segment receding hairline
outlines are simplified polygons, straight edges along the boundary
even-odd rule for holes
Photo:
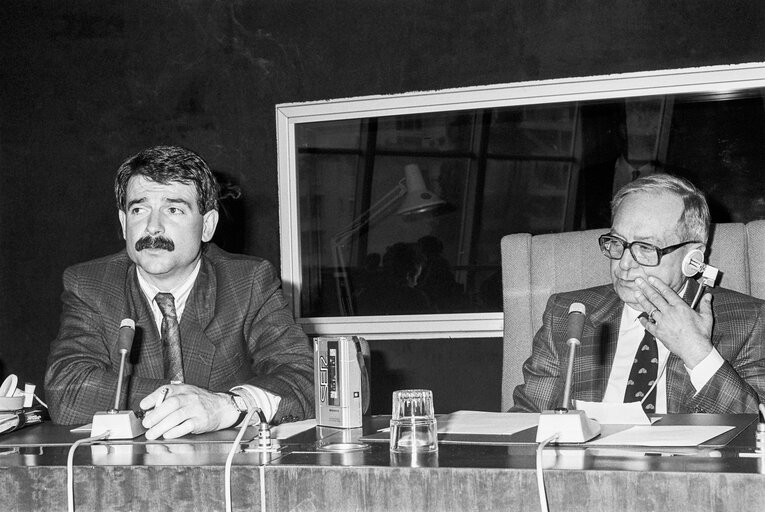
[[[681,236],[687,239],[694,239],[706,244],[709,238],[711,223],[709,208],[704,193],[688,180],[681,177],[661,173],[647,176],[629,183],[617,191],[611,202],[612,221],[625,199],[639,192],[651,195],[656,194],[664,194],[673,195],[681,201],[682,207],[681,213],[677,226]]]
[[[675,220],[673,227],[667,227],[677,234],[677,243],[692,241],[700,242],[706,244],[709,237],[709,229],[699,224],[695,225],[692,221],[693,215],[689,210],[684,197],[673,191],[667,190],[663,190],[659,191],[655,190],[634,190],[622,197],[617,208],[614,211],[613,219],[615,219],[618,212],[630,198],[638,199],[642,197],[653,199],[664,197],[674,200],[675,204],[679,204],[679,212]]]
[[[666,229],[680,234],[680,238],[688,233],[682,233],[687,230],[684,221],[686,210],[683,198],[674,192],[665,190],[660,191],[634,190],[622,197],[617,208],[614,210],[613,217],[615,221],[618,211],[622,209],[627,202],[631,200],[639,200],[644,198],[657,200],[665,198],[672,200],[679,209],[676,216],[674,225]]]

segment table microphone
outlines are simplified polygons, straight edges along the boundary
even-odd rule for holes
[[[546,440],[553,435],[557,435],[557,442],[584,442],[597,436],[600,432],[600,426],[596,421],[588,419],[585,411],[570,409],[570,391],[573,374],[573,369],[576,347],[580,345],[586,316],[586,309],[583,304],[577,302],[570,304],[567,320],[567,342],[570,348],[566,377],[564,385],[564,395],[561,407],[548,411],[543,411],[540,416],[537,431],[536,441],[540,442]]]
[[[586,309],[584,305],[578,302],[570,304],[567,320],[567,342],[570,348],[565,384],[563,401],[561,407],[563,409],[568,409],[570,402],[570,390],[573,373],[573,366],[575,355],[576,347],[581,344],[581,339],[584,327]]]
[[[142,434],[146,431],[132,410],[120,410],[120,402],[126,359],[131,349],[135,332],[135,321],[128,318],[122,320],[118,334],[117,346],[121,357],[117,385],[113,407],[107,411],[96,412],[92,423],[91,436],[96,436],[109,432],[107,439],[132,439]]]

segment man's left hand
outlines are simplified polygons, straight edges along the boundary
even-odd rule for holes
[[[211,392],[195,386],[184,384],[169,384],[160,387],[142,400],[139,405],[142,409],[147,411],[141,424],[148,429],[145,436],[150,440],[162,437],[166,439],[177,438],[190,433],[200,433],[214,431],[229,427],[235,422],[238,415],[237,411],[231,406],[228,396]],[[156,405],[165,387],[169,390],[161,404]]]
[[[638,277],[635,281],[639,289],[635,296],[644,311],[649,314],[650,319],[640,319],[644,328],[662,342],[669,351],[680,357],[687,368],[692,369],[704,359],[713,348],[711,342],[713,319],[711,294],[705,293],[699,303],[698,312],[694,310],[673,290],[658,278],[651,276],[646,280]]]

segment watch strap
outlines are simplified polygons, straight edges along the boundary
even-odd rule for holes
[[[246,408],[242,409],[237,402],[235,398],[240,398],[246,405],[246,402],[242,396],[236,393],[229,391],[223,391],[222,393],[229,395],[231,400],[232,405],[236,408],[239,413],[239,415],[232,427],[239,426],[246,416],[248,411]]]

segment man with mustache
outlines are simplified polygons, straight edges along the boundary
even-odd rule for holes
[[[561,407],[569,350],[566,338],[569,306],[578,301],[586,306],[587,317],[574,365],[571,399],[601,402],[640,402],[646,413],[756,413],[765,395],[765,302],[718,286],[700,297],[697,309],[691,307],[700,285],[682,273],[683,260],[693,250],[700,260],[705,251],[710,227],[710,214],[704,195],[685,179],[665,174],[654,174],[628,183],[617,192],[612,202],[612,228],[596,241],[610,264],[612,284],[554,295],[549,299],[541,328],[534,337],[531,357],[523,364],[524,382],[513,391],[514,411],[541,411]]]
[[[303,331],[294,321],[273,265],[259,258],[227,253],[210,242],[217,226],[219,186],[205,161],[191,150],[173,146],[158,146],[139,152],[120,165],[115,182],[115,191],[126,251],[68,268],[64,274],[63,309],[59,334],[51,346],[45,382],[51,416],[55,423],[72,424],[91,422],[94,413],[112,408],[121,357],[115,344],[121,319],[134,318],[137,328],[122,398],[130,409],[147,411],[143,420],[148,439],[181,437],[186,434],[213,431],[239,425],[247,412],[259,408],[268,421],[276,423],[314,417],[312,350]]]

